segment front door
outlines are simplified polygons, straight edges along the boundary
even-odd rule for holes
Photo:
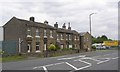
[[[30,53],[31,49],[31,45],[29,43],[27,46],[27,52]]]

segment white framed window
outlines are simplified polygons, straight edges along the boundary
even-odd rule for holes
[[[63,34],[61,34],[61,40],[63,40]]]
[[[78,35],[78,39],[79,41],[79,37]]]
[[[39,29],[36,29],[36,37],[40,37],[40,33]]]
[[[69,45],[69,48],[72,48],[72,45]]]
[[[46,52],[46,46],[48,45],[44,44],[44,49]]]
[[[40,46],[39,42],[37,43],[36,44],[36,52],[40,52]]]
[[[47,37],[47,31],[48,30],[44,29],[44,37]]]
[[[75,35],[74,37],[75,41],[77,39]]]
[[[89,41],[89,38],[87,38],[87,41]]]
[[[71,35],[69,35],[69,40],[71,40]]]
[[[57,34],[57,40],[59,40],[59,34]]]
[[[32,37],[31,32],[31,30],[28,26],[27,31],[27,37]]]
[[[84,37],[84,43],[86,41],[86,37]]]
[[[61,49],[65,48],[64,47],[63,43],[62,45],[61,43]]]
[[[50,30],[50,38],[53,38],[53,32],[54,31]]]

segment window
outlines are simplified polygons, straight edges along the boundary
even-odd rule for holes
[[[71,35],[69,35],[69,40],[71,40]]]
[[[66,33],[66,40],[68,40],[68,35]]]
[[[75,37],[75,41],[77,39],[76,35]]]
[[[63,40],[63,34],[61,34],[61,40]]]
[[[59,34],[57,34],[57,40],[59,40]]]
[[[44,31],[44,37],[48,36],[47,35],[46,28]]]
[[[89,41],[89,38],[87,38],[87,41]]]
[[[40,36],[40,32],[39,29],[36,29],[36,36]]]
[[[29,27],[27,30],[27,35],[31,35],[31,31]]]
[[[72,45],[69,45],[69,48],[72,48]]]
[[[27,37],[32,37],[31,34],[31,29],[29,28],[27,28]]]
[[[50,38],[53,38],[53,32],[54,31],[50,30]]]
[[[79,41],[79,37],[78,35],[78,39]]]
[[[85,43],[86,39],[84,36],[84,41]]]
[[[40,46],[38,41],[36,44],[36,52],[40,52]]]

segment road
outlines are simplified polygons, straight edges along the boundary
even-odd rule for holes
[[[51,72],[55,71],[56,72],[55,70],[65,70],[65,72],[72,72],[82,70],[118,70],[118,51],[116,50],[98,50],[100,51],[87,52],[76,54],[62,56],[56,57],[44,58],[40,59],[28,60],[13,62],[7,62],[2,64],[2,69],[5,70],[39,70],[45,72]]]

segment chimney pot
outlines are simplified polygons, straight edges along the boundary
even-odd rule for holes
[[[29,20],[33,22],[34,22],[35,18],[34,17],[30,17],[30,19]]]
[[[62,27],[64,29],[66,29],[65,22]]]
[[[70,23],[69,21],[68,25],[68,29],[71,30]]]
[[[48,24],[48,20],[47,22],[45,19],[44,24]]]
[[[55,28],[59,28],[58,27],[57,21],[54,25]]]

